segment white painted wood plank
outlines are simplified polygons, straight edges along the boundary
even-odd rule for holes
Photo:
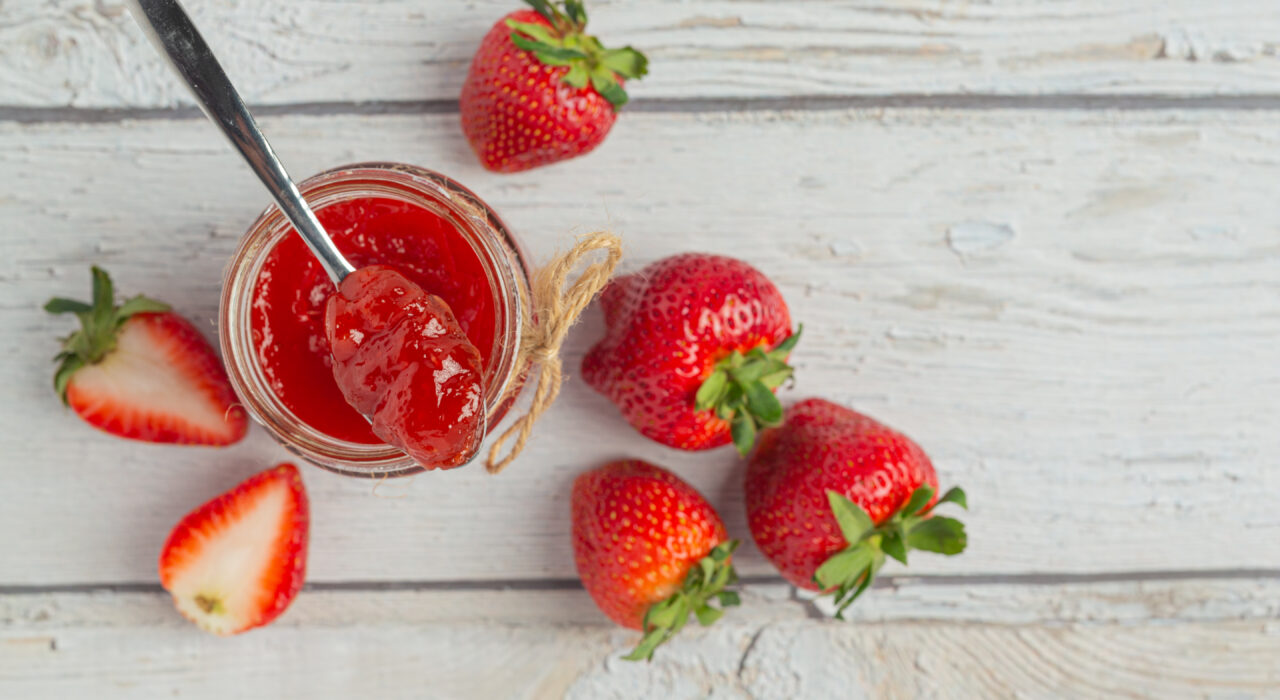
[[[635,89],[635,96],[689,98],[920,93],[1143,94],[1187,95],[1274,94],[1280,71],[1280,19],[1271,0],[1191,0],[963,2],[944,0],[790,0],[782,4],[736,0],[600,0],[591,5],[597,32],[617,44],[631,43],[650,52],[653,74]],[[342,2],[327,0],[198,0],[187,4],[248,99],[264,103],[454,99],[473,51],[488,27],[515,5],[511,0]],[[7,3],[0,33],[0,104],[29,106],[132,107],[186,103],[186,97],[131,21],[121,0],[27,0]]]
[[[993,623],[1002,625],[1211,622],[1280,618],[1280,579],[1272,578],[1184,578],[1090,582],[1062,581],[1050,584],[974,579],[945,583],[907,577],[883,577],[845,614],[849,625],[899,622]],[[582,589],[570,586],[541,589],[485,587],[382,588],[378,586],[327,588],[309,585],[273,627],[307,628],[397,624],[420,626],[480,622],[514,625],[611,625]],[[0,593],[0,628],[13,633],[52,634],[82,627],[149,627],[196,630],[174,610],[168,596],[156,586],[155,592],[122,592],[105,589],[44,593]],[[836,621],[827,603],[778,579],[774,582],[751,581],[741,586],[742,606],[728,610],[726,619],[748,625],[808,619]]]
[[[967,589],[931,586],[873,591],[852,610],[859,619],[845,624],[810,620],[801,605],[765,591],[707,630],[688,628],[647,666],[617,659],[637,637],[596,617],[580,620],[586,593],[453,592],[305,593],[275,625],[231,639],[210,638],[179,619],[161,594],[67,594],[0,597],[0,693],[7,697],[152,697],[172,693],[187,697],[295,697],[586,698],[995,697],[1123,696],[1128,697],[1273,697],[1280,691],[1280,627],[1273,621],[1278,593],[1275,581],[1183,581],[1069,586],[972,586],[981,602],[965,606],[967,613],[989,616],[985,622],[950,620],[953,596]],[[1204,601],[1205,608],[1227,601],[1252,601],[1252,615],[1228,605],[1184,619],[1162,619],[1159,612],[1175,599]],[[899,606],[897,613],[877,622],[862,616],[866,610]],[[490,613],[485,619],[459,620],[456,611],[467,606]],[[1051,613],[1049,623],[1025,623],[1027,608]]]
[[[1280,522],[1272,496],[1280,490],[1276,348],[1280,340],[1280,213],[1274,205],[1278,138],[1272,113],[886,112],[635,115],[598,153],[574,163],[517,176],[489,176],[470,159],[451,116],[272,118],[265,125],[295,174],[358,159],[388,158],[436,166],[474,187],[509,219],[540,259],[576,232],[610,224],[627,236],[627,269],[690,247],[738,255],[775,277],[807,331],[794,398],[817,392],[860,407],[915,436],[934,457],[945,483],[962,483],[971,494],[971,551],[959,558],[915,557],[913,573],[996,573],[1273,567],[1280,558]],[[145,446],[103,438],[64,414],[47,387],[54,338],[67,328],[37,308],[48,296],[82,291],[90,261],[110,267],[126,292],[147,290],[212,328],[221,267],[266,198],[208,125],[191,119],[90,126],[0,127],[0,217],[10,232],[0,238],[1,401],[0,468],[13,499],[0,515],[0,583],[150,581],[165,532],[188,508],[285,455],[260,433],[228,452]],[[657,447],[626,429],[606,402],[572,379],[523,460],[498,479],[472,469],[373,487],[312,469],[304,475],[315,505],[311,581],[572,578],[566,497],[576,472],[617,456],[638,456],[673,467],[709,495],[736,534],[744,537],[738,464],[731,450],[691,456]],[[591,312],[567,348],[570,369],[601,330]],[[740,559],[744,572],[768,573],[768,567],[749,546]]]

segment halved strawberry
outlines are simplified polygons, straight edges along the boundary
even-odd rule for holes
[[[93,304],[54,297],[44,308],[52,314],[75,313],[83,327],[65,339],[54,381],[56,391],[81,418],[98,428],[121,437],[159,443],[223,446],[243,439],[249,426],[246,412],[239,405],[218,357],[204,336],[187,320],[170,311],[166,304],[137,295],[116,306],[112,283],[105,271],[93,267]]]
[[[236,634],[269,623],[287,608],[302,586],[305,576],[309,526],[308,499],[296,466],[286,462],[254,476],[185,516],[169,535],[158,561],[162,586],[172,594],[177,610],[204,630],[220,635]]]

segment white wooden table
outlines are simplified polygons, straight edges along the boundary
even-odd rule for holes
[[[918,438],[945,480],[968,489],[970,550],[956,559],[916,556],[909,571],[895,566],[842,624],[784,584],[749,544],[738,559],[749,584],[745,604],[708,631],[690,630],[646,666],[617,660],[636,635],[611,627],[581,590],[571,564],[567,495],[575,473],[614,457],[635,456],[672,467],[704,491],[744,538],[739,465],[730,449],[695,456],[663,449],[627,429],[607,402],[573,379],[523,459],[498,479],[473,468],[381,485],[305,470],[314,512],[308,588],[276,625],[232,639],[209,638],[180,619],[157,584],[154,559],[170,526],[192,506],[287,456],[260,430],[229,451],[153,447],[103,437],[65,413],[49,388],[55,339],[69,327],[38,308],[49,296],[85,294],[90,262],[110,268],[124,292],[159,295],[212,331],[223,263],[267,198],[153,55],[119,0],[6,0],[0,9],[0,453],[0,698],[369,697],[777,698],[1067,696],[1280,697],[1280,43],[1276,0],[787,0],[596,0],[592,22],[608,41],[648,49],[654,68],[603,148],[576,162],[509,177],[488,174],[472,159],[458,128],[455,99],[476,41],[516,0],[188,0],[189,9],[261,115],[264,128],[297,176],[350,161],[388,159],[430,166],[461,179],[502,212],[541,261],[576,233],[609,225],[626,237],[628,270],[688,247],[742,256],[775,278],[806,328],[793,399],[816,392],[867,410]],[[594,308],[571,337],[569,368],[602,330]]]

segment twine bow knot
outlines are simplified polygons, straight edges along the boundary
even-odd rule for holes
[[[536,388],[530,407],[493,441],[486,460],[486,469],[493,474],[499,473],[519,455],[528,442],[534,424],[552,404],[560,392],[563,378],[560,350],[569,331],[597,293],[608,283],[621,258],[621,241],[615,234],[604,231],[584,235],[571,250],[558,256],[536,273],[532,290],[535,307],[532,317],[525,320],[518,365],[522,368],[538,363],[540,367],[535,378]],[[582,261],[596,251],[605,251],[604,259],[587,266],[566,289],[566,284],[570,275]],[[510,450],[502,456],[503,445],[514,438]]]

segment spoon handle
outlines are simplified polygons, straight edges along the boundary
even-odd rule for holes
[[[209,48],[177,0],[132,0],[134,13],[145,32],[190,89],[201,109],[223,132],[270,192],[284,214],[302,236],[329,276],[337,284],[354,270],[328,236],[277,157],[246,106]]]

